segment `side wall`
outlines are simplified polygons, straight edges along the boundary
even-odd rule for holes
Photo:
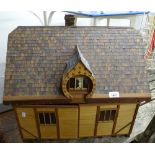
[[[109,135],[128,135],[131,133],[133,125],[137,111],[137,104],[109,104],[100,104],[96,105],[90,104],[86,105],[82,104],[75,106],[63,106],[59,105],[53,106],[44,106],[36,107],[32,106],[22,107],[16,107],[15,110],[17,117],[19,127],[23,139],[66,139],[86,137],[102,136]],[[56,117],[56,125],[44,125],[39,123],[39,119],[38,114],[40,112],[54,112]],[[116,112],[114,121],[109,121],[101,122],[99,119],[101,110],[110,110],[112,109],[116,109]]]

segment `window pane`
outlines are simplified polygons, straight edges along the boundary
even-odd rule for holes
[[[39,118],[40,124],[45,124],[44,120],[44,116],[43,113],[39,113]]]
[[[49,113],[44,113],[45,117],[45,120],[46,124],[50,124],[50,120]]]
[[[70,81],[70,88],[75,88],[75,78],[71,78]]]
[[[56,124],[56,120],[55,113],[50,113],[51,124]]]
[[[110,120],[114,120],[115,119],[116,111],[117,110],[112,110],[111,113]]]
[[[100,111],[100,116],[99,121],[104,121],[105,111]]]
[[[82,88],[83,86],[83,78],[81,77],[77,78],[76,79],[76,88]]]
[[[110,26],[123,26],[121,27],[126,26],[124,27],[129,26],[130,26],[130,20],[128,19],[110,19],[109,27]]]
[[[105,120],[108,121],[110,117],[110,110],[107,110],[105,116]]]

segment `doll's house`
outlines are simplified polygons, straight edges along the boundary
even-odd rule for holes
[[[23,140],[32,139],[66,139],[112,135],[130,135],[132,130],[140,102],[147,102],[151,99],[145,66],[144,56],[145,44],[142,37],[138,31],[129,27],[116,27],[64,26],[41,27],[37,26],[20,26],[10,33],[8,37],[8,43],[6,63],[4,99],[4,104],[11,104],[15,112],[20,132]]]

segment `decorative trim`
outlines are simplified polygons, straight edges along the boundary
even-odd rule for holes
[[[40,126],[39,122],[37,109],[35,108],[33,108],[35,116],[36,126],[37,126],[37,130],[39,138],[40,140],[41,138]]]
[[[97,106],[96,113],[96,118],[94,130],[94,136],[98,135],[97,134],[98,123],[100,111],[100,106]]]
[[[130,129],[128,135],[130,135],[132,131],[136,118],[138,111],[140,105],[138,104],[137,104],[133,118]]]
[[[60,133],[59,122],[58,109],[56,106],[55,110],[56,118],[56,122],[57,134],[57,139],[60,139]]]
[[[112,131],[112,135],[115,135],[115,132],[114,134],[116,126],[119,112],[120,108],[120,105],[117,105],[117,111],[114,122]]]
[[[38,139],[38,137],[34,135],[30,132],[24,128],[20,126],[21,130],[23,130],[35,138]]]

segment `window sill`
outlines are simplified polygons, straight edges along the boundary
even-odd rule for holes
[[[69,90],[69,93],[72,94],[88,94],[88,92],[87,91],[77,90]]]
[[[56,124],[40,124],[40,126],[56,126]]]
[[[87,88],[69,88],[70,91],[87,91]]]
[[[115,121],[112,120],[108,120],[110,121],[98,121],[98,123],[113,123]]]

